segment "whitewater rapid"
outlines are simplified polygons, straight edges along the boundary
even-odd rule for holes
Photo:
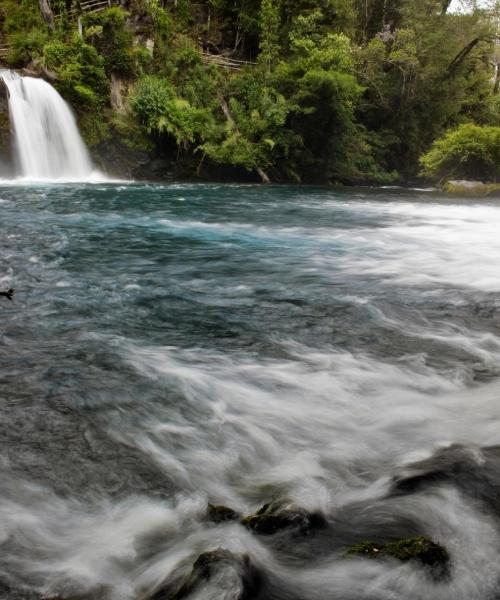
[[[0,417],[6,426],[0,431],[0,582],[19,593],[118,600],[148,598],[174,573],[188,570],[200,552],[222,548],[247,556],[266,581],[258,600],[490,600],[500,596],[499,470],[491,457],[500,442],[500,288],[498,275],[500,203],[467,201],[398,190],[337,192],[326,189],[284,187],[104,185],[18,188],[1,188],[0,284],[17,288],[16,304],[2,303]],[[304,537],[295,532],[260,538],[237,523],[214,525],[205,521],[207,502],[223,503],[247,515],[275,497],[287,497],[306,510],[323,513],[328,527]],[[346,548],[363,539],[393,539],[424,534],[446,546],[451,557],[451,577],[436,581],[417,565],[345,557]],[[414,464],[458,444],[462,446],[452,475],[410,492],[397,491],[394,484],[418,469]],[[241,581],[228,571],[206,585],[196,597],[212,600],[239,598]]]

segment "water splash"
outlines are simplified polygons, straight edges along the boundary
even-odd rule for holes
[[[0,76],[9,90],[9,111],[15,138],[16,158],[22,179],[39,180],[86,181],[95,178],[95,172],[87,149],[81,137],[74,117],[69,107],[56,90],[44,80],[30,77],[22,77],[11,71],[2,71]]]

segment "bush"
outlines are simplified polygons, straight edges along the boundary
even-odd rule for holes
[[[203,138],[206,124],[210,117],[207,111],[192,105],[185,99],[178,96],[174,87],[167,79],[155,76],[144,76],[137,84],[131,99],[131,106],[134,113],[141,123],[146,126],[148,131],[158,134],[166,133],[174,137],[177,144],[185,146],[189,143],[193,143]]]
[[[126,24],[127,13],[120,8],[114,7],[101,12],[86,15],[83,19],[83,24],[86,30],[86,34],[91,40],[93,45],[104,58],[104,65],[107,74],[116,73],[127,75],[134,73],[135,64],[133,48],[133,36]]]
[[[423,155],[420,160],[423,175],[428,177],[446,179],[454,178],[477,179],[489,181],[496,181],[500,176],[500,127],[484,126],[479,126],[471,124],[466,124],[448,132],[441,138],[435,141],[429,152]]]
[[[56,39],[46,44],[43,50],[43,60],[46,67],[56,72],[58,78],[55,85],[63,96],[78,110],[91,110],[103,106],[107,101],[109,94],[109,86],[103,66],[103,60],[92,46],[87,44],[76,35],[71,41],[65,42]]]
[[[27,33],[15,33],[10,35],[9,39],[12,45],[9,52],[7,59],[9,66],[18,67],[22,65],[26,65],[32,60],[38,58],[42,55],[44,46],[48,38],[48,36],[45,30],[37,30],[35,29]]]

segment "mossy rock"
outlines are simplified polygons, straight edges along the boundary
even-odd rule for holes
[[[385,544],[381,544],[371,541],[364,541],[353,546],[346,551],[345,556],[357,556],[371,558],[391,557],[404,562],[414,560],[419,562],[424,565],[435,568],[442,571],[447,569],[450,560],[448,552],[444,547],[428,538],[423,536],[418,536]]]
[[[207,510],[207,520],[213,523],[218,524],[226,522],[236,521],[241,519],[241,515],[232,509],[228,507],[221,505],[214,505],[209,503]]]
[[[324,517],[318,513],[310,513],[303,509],[285,501],[276,501],[264,505],[262,508],[255,513],[242,519],[241,523],[246,527],[257,534],[264,535],[273,535],[283,530],[290,528],[296,528],[305,531],[323,526],[326,523]]]
[[[492,183],[484,183],[480,181],[458,180],[452,180],[445,183],[442,188],[445,193],[451,195],[455,195],[467,197],[477,197],[500,196],[500,184]]]

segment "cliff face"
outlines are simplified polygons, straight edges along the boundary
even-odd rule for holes
[[[0,178],[12,173],[13,166],[12,147],[12,137],[8,103],[8,90],[3,80],[0,80]]]

